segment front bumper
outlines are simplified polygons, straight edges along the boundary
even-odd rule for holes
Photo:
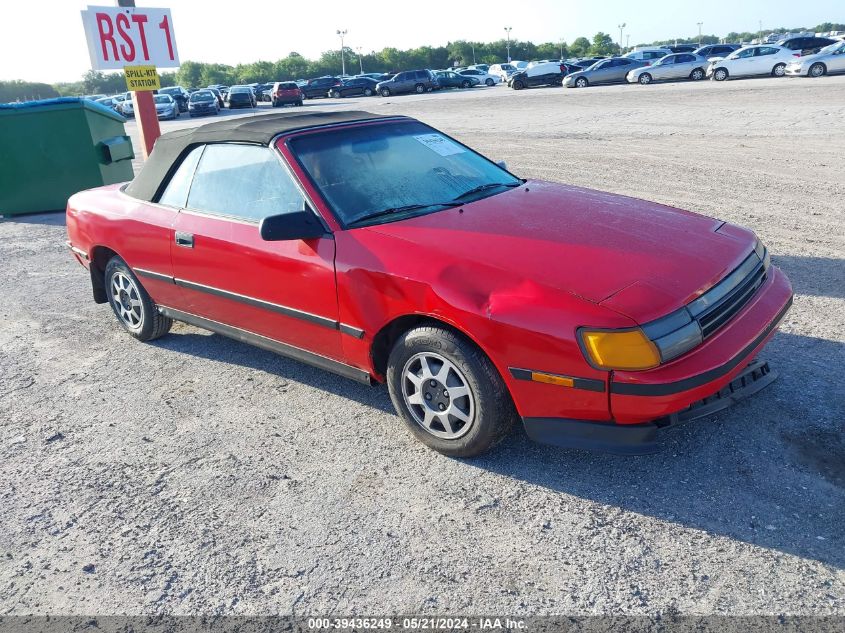
[[[711,415],[747,398],[771,384],[777,377],[766,362],[755,360],[726,385],[711,395],[691,404],[682,410],[647,423],[623,425],[606,422],[599,422],[558,418],[524,418],[523,423],[529,437],[536,442],[568,448],[583,449],[623,455],[645,455],[657,452],[660,448],[663,432],[680,424]]]
[[[787,65],[785,69],[785,75],[790,76],[802,76],[808,73],[799,66],[795,66]]]

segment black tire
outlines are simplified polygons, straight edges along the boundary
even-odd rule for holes
[[[774,77],[781,77],[785,76],[786,63],[779,63],[773,67],[771,75]]]
[[[589,81],[584,77],[580,77],[575,80],[574,84],[576,88],[584,88],[589,86]]]
[[[487,78],[485,81],[485,85],[489,87],[492,87],[495,83],[493,79],[491,78]]]
[[[517,418],[517,413],[503,380],[487,356],[472,343],[457,333],[440,327],[425,326],[412,329],[401,336],[392,349],[388,362],[386,378],[392,401],[397,411],[416,438],[434,450],[451,457],[472,457],[488,451],[506,436]],[[420,353],[432,353],[445,359],[463,374],[460,378],[465,383],[472,401],[472,417],[458,432],[460,436],[450,439],[439,437],[426,430],[411,411],[411,407],[419,406],[421,411],[428,405],[409,405],[406,398],[403,372],[408,364]]]
[[[470,88],[471,86],[471,82],[466,80],[461,82],[461,88],[466,89]]]
[[[414,88],[414,91],[418,94],[423,94],[426,90],[424,85],[422,84],[416,84]]]
[[[690,76],[690,80],[697,81],[701,80],[705,78],[706,74],[704,70],[700,68],[696,68],[691,72]]]
[[[341,95],[339,91],[335,90],[331,90],[333,91],[330,91],[330,96],[333,98],[340,98]]]
[[[373,90],[369,88],[365,88],[363,94],[368,97],[373,96]]]
[[[166,317],[159,313],[155,304],[134,273],[120,257],[114,256],[109,261],[106,266],[104,277],[106,292],[109,303],[119,323],[129,334],[141,341],[151,341],[167,334],[172,326],[172,319]],[[121,306],[125,314],[131,300],[140,302],[132,308],[139,308],[140,316],[136,325],[121,314]],[[123,285],[131,289],[115,294],[117,288]]]
[[[521,90],[525,87],[522,81],[521,80],[517,80],[512,82],[512,88],[515,90]]]
[[[390,89],[385,87],[380,90],[380,93],[382,97],[387,97],[391,96],[391,92]]]
[[[279,107],[279,103],[275,99],[271,101],[271,107],[275,108],[278,107]]]
[[[812,64],[808,71],[808,77],[820,77],[826,74],[827,70],[826,65],[820,62],[815,62],[817,63]]]
[[[716,68],[713,73],[713,80],[718,81],[726,81],[729,77],[729,73],[727,69],[723,68]]]
[[[653,79],[651,75],[648,73],[643,73],[638,77],[638,82],[642,85],[647,85],[651,83]]]

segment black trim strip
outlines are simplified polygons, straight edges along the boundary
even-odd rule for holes
[[[669,395],[693,389],[718,378],[730,372],[747,359],[747,355],[763,341],[780,323],[792,304],[793,298],[791,295],[788,301],[775,318],[771,322],[757,337],[732,359],[723,365],[698,375],[675,382],[655,384],[636,384],[611,381],[610,386],[611,393],[623,395],[652,396],[658,396]]]
[[[274,303],[209,286],[177,278],[175,280],[176,285],[182,287],[221,297],[256,307],[261,308],[294,318],[306,321],[334,330],[338,330],[338,324],[335,320]]]
[[[517,380],[532,381],[532,373],[539,373],[557,377],[570,379],[574,382],[572,388],[596,392],[605,392],[605,385],[604,381],[593,379],[582,378],[552,373],[544,371],[515,368],[511,367],[509,370],[512,376]]]
[[[365,371],[326,357],[269,338],[264,336],[189,313],[184,312],[164,306],[158,306],[159,312],[167,317],[193,325],[216,333],[293,359],[356,381],[368,385],[372,384],[371,376]]]
[[[361,340],[365,333],[362,329],[324,317],[278,304],[205,285],[176,278],[160,273],[139,268],[132,268],[136,273],[145,277],[174,284],[178,286],[210,294],[271,311],[293,318],[302,320],[334,330]]]
[[[133,268],[134,272],[142,276],[157,280],[162,281],[169,283],[176,283],[172,276],[144,269],[138,268]]]

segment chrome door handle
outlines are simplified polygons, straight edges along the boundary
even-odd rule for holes
[[[189,248],[194,248],[194,235],[186,232],[180,232],[176,231],[175,234],[175,242],[177,245]]]

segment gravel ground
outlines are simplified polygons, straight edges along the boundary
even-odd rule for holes
[[[845,77],[812,80],[765,80],[514,92],[502,87],[447,94],[307,103],[313,108],[361,108],[416,116],[509,165],[514,173],[603,189],[676,205],[752,227],[765,240],[796,288],[795,306],[764,354],[781,378],[747,403],[674,432],[664,453],[639,459],[596,455],[535,445],[518,428],[498,451],[471,461],[444,458],[415,442],[392,411],[386,388],[369,388],[185,325],[154,344],[140,344],[122,333],[108,307],[93,304],[86,273],[67,254],[62,215],[29,216],[0,222],[0,592],[0,614],[272,614],[359,613],[656,614],[845,614],[845,389],[845,219],[842,157],[845,153]],[[162,124],[165,130],[200,122],[183,120]]]

